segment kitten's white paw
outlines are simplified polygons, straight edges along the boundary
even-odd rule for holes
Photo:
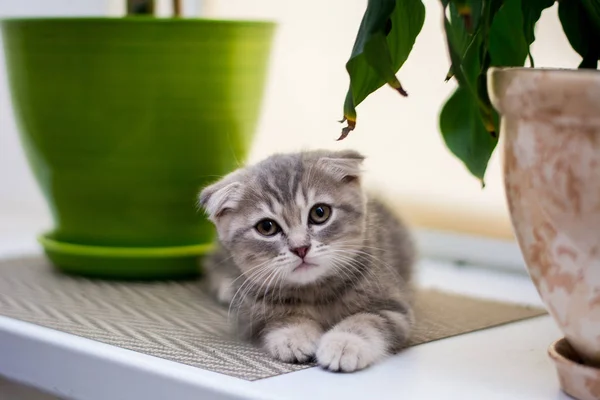
[[[353,372],[367,367],[382,358],[385,354],[382,344],[372,343],[364,338],[356,334],[346,332],[334,331],[330,331],[323,336],[319,345],[316,355],[317,361],[319,365],[332,371]]]
[[[233,299],[234,293],[234,289],[232,283],[234,282],[230,279],[223,279],[219,284],[217,292],[217,301],[225,305],[229,305]]]
[[[307,324],[297,324],[276,329],[268,333],[265,338],[264,343],[266,349],[272,357],[285,362],[305,362],[314,357],[317,346],[322,334],[322,330],[315,325]]]

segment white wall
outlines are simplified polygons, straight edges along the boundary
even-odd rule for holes
[[[452,83],[444,83],[448,62],[442,34],[438,0],[425,0],[427,14],[425,26],[410,58],[400,73],[400,78],[411,97],[403,99],[390,89],[384,87],[360,106],[357,130],[342,144],[335,142],[341,126],[336,122],[341,116],[343,101],[348,82],[344,66],[349,54],[367,0],[205,0],[212,17],[271,19],[280,22],[263,112],[251,158],[256,160],[273,152],[322,147],[336,148],[342,146],[357,148],[369,156],[367,164],[369,182],[380,187],[387,195],[400,199],[406,204],[431,205],[425,212],[408,207],[409,213],[420,213],[415,219],[420,222],[451,209],[456,217],[450,224],[472,223],[475,219],[478,226],[495,220],[502,230],[508,227],[497,153],[492,162],[487,177],[488,187],[482,191],[478,183],[444,147],[437,126],[437,119],[440,106],[452,89]],[[9,101],[3,55],[0,56],[0,207],[11,207],[22,212],[45,212],[45,207],[25,162],[17,137],[17,132]],[[102,15],[108,12],[114,13],[119,0],[0,0],[0,17],[30,15]],[[579,60],[567,43],[558,22],[555,8],[544,13],[537,34],[539,39],[533,48],[537,66],[575,67]]]

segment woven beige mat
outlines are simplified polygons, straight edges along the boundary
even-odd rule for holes
[[[66,276],[57,272],[42,258],[32,257],[0,261],[0,315],[17,319],[153,356],[248,380],[255,380],[307,368],[311,365],[293,365],[274,361],[257,349],[234,339],[227,318],[227,310],[214,302],[207,294],[203,293],[198,282],[109,282]],[[541,309],[488,301],[427,290],[418,293],[417,306],[418,322],[410,345],[416,345],[544,314]]]

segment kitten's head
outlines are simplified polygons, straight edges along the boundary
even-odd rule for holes
[[[255,165],[237,170],[200,192],[199,203],[206,211],[210,220],[216,225],[220,241],[231,253],[236,263],[248,279],[258,282],[275,282],[279,285],[305,285],[332,275],[341,269],[340,263],[352,263],[349,254],[359,250],[364,238],[366,201],[360,182],[360,168],[364,157],[353,151],[330,152],[320,151],[293,154],[275,155]]]

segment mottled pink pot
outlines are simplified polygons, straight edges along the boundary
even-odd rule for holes
[[[514,69],[494,69],[489,72],[489,89],[493,103],[502,115],[501,132],[503,139],[503,162],[506,193],[513,226],[532,279],[549,311],[560,327],[569,343],[586,362],[600,366],[600,71],[550,70],[518,68]]]

